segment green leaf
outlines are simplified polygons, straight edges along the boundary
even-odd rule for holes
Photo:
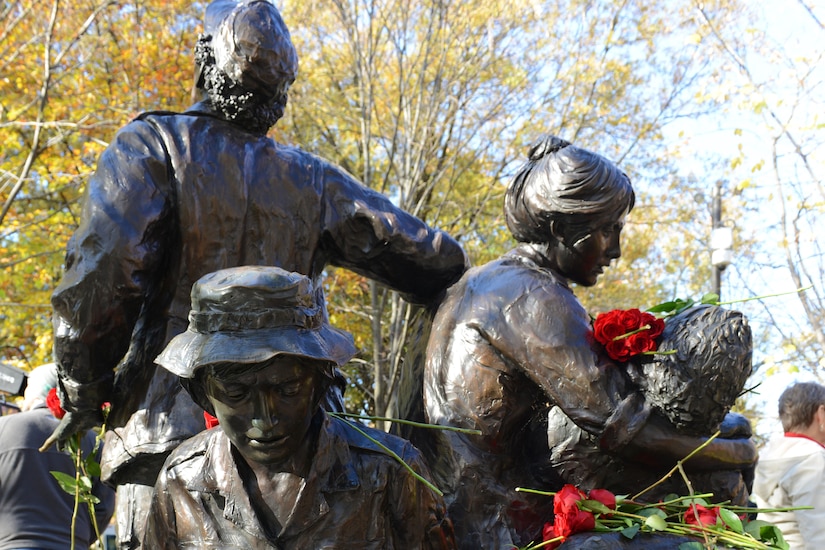
[[[624,529],[620,531],[621,535],[628,539],[633,539],[638,533],[640,529],[640,525],[634,523],[632,526]]]
[[[700,303],[703,304],[715,305],[719,302],[720,298],[719,294],[713,293],[707,293],[701,297]]]
[[[687,542],[682,543],[678,546],[678,550],[704,550],[704,545],[697,541],[693,541]]]
[[[744,526],[744,530],[749,534],[756,539],[770,544],[774,547],[784,550],[789,550],[789,545],[784,539],[780,529],[774,525],[766,521],[757,519],[749,522]]]
[[[682,301],[680,300],[676,300],[674,301],[664,302],[647,309],[647,312],[652,313],[669,313],[675,311],[679,306]]]
[[[652,507],[654,508],[647,508],[639,510],[638,514],[644,517],[650,517],[657,516],[663,519],[668,515],[663,511],[658,508]]]
[[[71,476],[63,472],[57,471],[50,471],[51,475],[56,479],[62,489],[67,493],[74,495],[77,488],[77,484],[74,476]]]
[[[656,531],[664,531],[667,527],[667,522],[662,516],[658,515],[650,515],[645,521],[645,525]]]
[[[92,477],[100,477],[101,473],[101,468],[98,462],[90,454],[85,461],[85,469],[87,474]]]
[[[613,510],[605,505],[601,501],[586,499],[579,502],[579,508],[592,512],[602,514],[609,514],[613,513]]]
[[[745,532],[758,540],[764,540],[761,535],[761,529],[764,527],[773,527],[773,524],[763,520],[756,519],[748,522],[744,527]]]
[[[90,477],[86,476],[80,476],[79,480],[79,484],[82,490],[86,492],[90,492],[92,488],[92,481]]]
[[[736,513],[724,508],[720,508],[719,512],[721,518],[725,525],[732,530],[737,533],[742,534],[744,531],[743,527],[742,522]]]

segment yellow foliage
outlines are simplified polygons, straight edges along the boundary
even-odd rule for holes
[[[192,77],[191,46],[196,36],[200,15],[191,3],[180,1],[146,0],[126,5],[99,0],[80,2],[56,2],[10,3],[0,23],[0,74],[5,75],[0,81],[0,207],[8,208],[0,220],[0,340],[3,346],[1,355],[33,366],[51,359],[50,295],[59,280],[66,241],[77,226],[84,178],[93,170],[96,159],[113,133],[138,111],[155,106],[158,97],[168,106],[185,107]],[[55,25],[50,29],[50,13],[56,5]]]

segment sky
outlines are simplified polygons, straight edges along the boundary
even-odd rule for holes
[[[744,299],[752,296],[794,290],[795,286],[784,266],[784,252],[780,245],[781,233],[767,221],[777,219],[776,186],[771,165],[772,134],[766,128],[763,116],[748,109],[741,112],[728,112],[725,116],[688,121],[677,129],[692,137],[689,141],[698,158],[702,151],[714,150],[721,158],[736,158],[744,150],[744,159],[741,165],[722,174],[696,174],[712,183],[722,177],[729,191],[748,179],[754,184],[741,195],[754,211],[747,219],[726,220],[742,237],[754,236],[763,244],[759,268],[737,261],[734,250],[734,262],[723,274],[722,299]],[[806,75],[804,86],[799,83],[800,75],[773,58],[748,50],[746,60],[758,85],[749,95],[750,99],[761,97],[788,123],[798,138],[812,135],[810,128],[823,127],[825,112],[825,63],[816,64]],[[751,1],[746,3],[761,15],[753,30],[766,33],[762,46],[783,49],[786,59],[822,56],[825,51],[825,0],[805,0],[821,25],[795,0],[781,2]],[[752,377],[750,384],[762,383],[747,401],[761,411],[763,417],[755,428],[759,436],[768,437],[782,434],[776,413],[776,403],[782,391],[792,382],[814,379],[810,372],[787,365],[777,371],[765,366]],[[777,323],[792,326],[801,315],[801,307],[795,295],[766,299],[763,304],[734,306],[748,315],[755,332],[765,329],[774,332],[778,339]],[[770,349],[756,348],[754,360],[758,364],[782,361],[786,353],[778,346]],[[821,184],[821,174],[825,173],[825,147],[809,148],[809,159],[817,171]],[[803,184],[807,176],[796,167],[787,164],[779,168]],[[802,234],[813,242],[818,238],[815,224]],[[795,157],[786,151],[779,162],[788,162]],[[805,90],[811,94],[800,103],[799,90]],[[697,170],[697,166],[686,163],[685,170]],[[789,147],[785,140],[779,146]]]

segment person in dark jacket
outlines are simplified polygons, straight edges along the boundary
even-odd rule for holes
[[[63,491],[51,471],[61,472],[74,477],[75,469],[73,457],[54,448],[42,453],[38,449],[46,437],[55,429],[59,422],[46,405],[46,395],[57,384],[57,370],[53,362],[36,367],[29,374],[21,412],[0,417],[0,550],[36,548],[42,550],[64,550],[72,546],[72,521],[74,506],[74,496]],[[96,525],[100,533],[104,531],[114,511],[115,492],[95,478],[91,493],[101,501],[94,506]],[[75,548],[87,548],[95,541],[97,536],[86,505],[81,504],[76,517],[74,538]],[[92,430],[84,435],[81,446],[85,456],[94,448],[96,435]]]

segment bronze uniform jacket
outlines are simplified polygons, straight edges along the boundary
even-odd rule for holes
[[[105,446],[104,477],[117,484],[124,481],[152,484],[165,457],[176,444],[203,429],[202,413],[170,373],[154,366],[153,360],[170,339],[186,329],[191,285],[201,276],[220,269],[244,265],[270,265],[305,274],[317,281],[328,264],[345,267],[388,285],[421,304],[433,299],[465,270],[466,256],[454,239],[394,206],[386,197],[363,186],[343,170],[297,148],[283,146],[266,137],[253,135],[209,112],[202,103],[185,113],[146,113],[123,128],[100,158],[95,174],[89,179],[81,224],[68,245],[64,277],[52,297],[55,319],[55,352],[61,371],[61,393],[67,410],[96,410],[103,401],[113,402],[113,425],[129,420]],[[114,388],[113,371],[124,356]]]
[[[205,550],[224,549],[362,549],[366,550],[441,549],[454,548],[450,522],[446,520],[443,500],[410,474],[399,462],[353,428],[350,423],[319,412],[316,421],[322,421],[315,458],[292,513],[283,526],[262,525],[244,488],[244,480],[237,466],[239,456],[220,427],[199,434],[175,449],[160,473],[143,543],[144,548],[169,549],[197,548]],[[418,451],[408,442],[380,431],[358,426],[394,452],[416,471],[429,479],[429,473]]]

